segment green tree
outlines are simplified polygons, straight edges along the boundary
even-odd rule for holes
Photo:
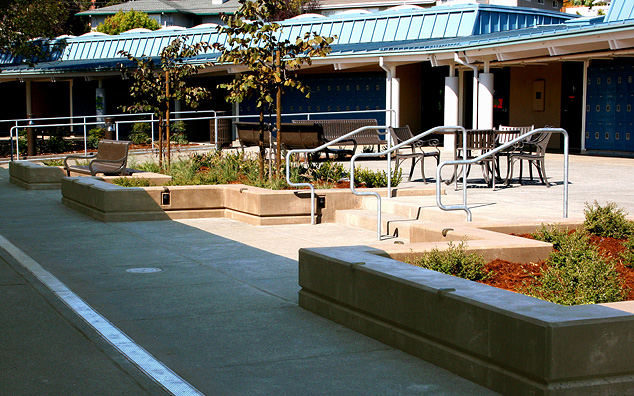
[[[197,73],[200,69],[211,66],[211,62],[196,64],[189,62],[189,58],[193,57],[211,48],[207,43],[201,42],[191,45],[185,43],[186,37],[178,37],[162,50],[160,54],[160,62],[157,66],[151,57],[145,56],[137,58],[125,51],[120,51],[119,54],[126,57],[136,63],[136,67],[129,69],[122,65],[121,70],[133,80],[129,93],[137,100],[132,106],[122,106],[123,111],[138,112],[153,112],[159,119],[159,167],[163,167],[164,150],[166,150],[167,165],[169,166],[171,162],[170,129],[170,101],[175,100],[184,100],[186,104],[194,108],[198,107],[200,101],[210,96],[210,92],[204,88],[189,86],[185,79]]]
[[[88,28],[85,19],[78,18],[73,15],[85,7],[85,0],[14,0],[1,3],[0,10],[0,52],[22,57],[26,63],[32,64],[48,57],[50,53],[60,49],[65,45],[63,39],[52,43],[47,40],[65,34],[77,35],[86,32]],[[38,41],[31,41],[37,38],[44,38]]]
[[[317,56],[325,56],[331,51],[330,44],[334,41],[333,37],[325,38],[315,33],[306,33],[294,41],[278,39],[282,28],[281,24],[270,21],[273,17],[288,10],[289,4],[286,0],[240,0],[241,5],[235,14],[222,16],[226,26],[219,26],[218,31],[227,35],[226,45],[214,44],[215,48],[222,51],[217,63],[243,65],[248,68],[248,72],[235,75],[233,82],[218,85],[230,92],[226,100],[233,102],[240,102],[255,95],[256,105],[260,114],[260,179],[264,174],[264,113],[272,109],[272,105],[277,101],[277,126],[279,135],[281,108],[281,95],[284,87],[292,87],[309,96],[309,88],[298,80],[295,72],[304,64],[312,64],[311,58]],[[279,176],[280,166],[281,140],[278,138],[277,147],[278,151],[276,169]]]
[[[149,16],[147,13],[132,10],[128,12],[119,11],[116,14],[105,19],[106,20],[95,28],[99,32],[111,35],[117,35],[123,32],[136,28],[144,28],[152,30],[157,30],[161,28],[159,22]]]

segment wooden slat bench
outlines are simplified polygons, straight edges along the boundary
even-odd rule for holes
[[[323,120],[293,120],[292,123],[297,124],[310,124],[317,123],[323,127],[324,137],[326,141],[331,141],[357,129],[366,126],[377,126],[377,119],[325,119]],[[353,145],[352,153],[356,151],[357,145],[375,145],[379,146],[386,143],[385,140],[381,140],[376,130],[366,130],[354,135],[351,139],[342,141],[338,144],[343,146],[348,145]]]
[[[282,123],[281,128],[281,139],[282,145],[286,150],[299,149],[312,149],[318,147],[324,143],[322,126],[312,124],[300,125],[288,123]],[[260,122],[238,122],[235,123],[240,143],[244,147],[258,146],[260,141]],[[264,143],[265,148],[269,148],[269,131],[270,125],[265,122]]]
[[[127,163],[130,141],[104,140],[99,141],[97,153],[88,155],[69,155],[64,160],[64,167],[69,177],[71,172],[94,176],[100,173],[107,175],[124,175],[128,174]],[[77,160],[91,160],[88,165],[76,165]],[[75,164],[68,164],[69,160],[74,160]]]
[[[326,143],[324,137],[322,124],[311,122],[307,123],[281,123],[281,136],[283,148],[287,150],[300,149],[314,149]],[[259,146],[260,126],[259,122],[237,122],[236,125],[239,141],[243,147]],[[338,149],[330,147],[324,150],[325,154],[343,155],[347,154],[352,155],[355,151],[347,149]],[[269,148],[269,131],[270,125],[265,123],[264,144],[265,148]]]

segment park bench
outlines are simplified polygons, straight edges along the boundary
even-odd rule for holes
[[[326,143],[324,137],[322,125],[314,122],[309,122],[305,123],[281,123],[281,143],[283,148],[287,150],[302,149],[314,149]],[[235,124],[237,129],[238,137],[242,147],[259,146],[260,126],[259,122],[240,122]],[[338,155],[343,154],[353,154],[354,150],[342,149],[337,149],[329,147],[324,150],[327,156],[330,154]],[[275,127],[265,122],[264,144],[265,148],[269,148],[269,130]],[[276,136],[276,131],[273,135]]]
[[[331,141],[355,130],[365,126],[377,126],[377,119],[322,119],[320,120],[293,120],[292,123],[297,124],[318,124],[322,126],[325,141]],[[385,140],[381,140],[376,130],[367,130],[359,133],[349,139],[336,143],[342,146],[349,145],[353,145],[351,152],[356,152],[357,145],[375,145],[379,146],[386,143]]]
[[[129,146],[132,142],[128,141],[104,140],[99,141],[97,153],[86,155],[69,155],[64,160],[64,167],[69,177],[72,172],[94,176],[99,173],[106,175],[125,175],[129,173],[127,167],[127,162]],[[90,160],[89,165],[77,165],[77,160]],[[75,164],[69,164],[68,160],[74,160]]]

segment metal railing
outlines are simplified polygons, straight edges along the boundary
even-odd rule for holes
[[[42,128],[66,126],[73,127],[83,127],[84,150],[84,154],[87,155],[87,141],[88,131],[86,127],[92,125],[104,125],[106,118],[114,118],[115,136],[119,140],[119,124],[150,123],[151,127],[150,137],[153,147],[155,139],[155,132],[154,124],[159,121],[155,117],[153,113],[120,113],[114,114],[79,116],[52,117],[38,118],[27,118],[7,120],[0,120],[0,124],[7,122],[14,123],[9,132],[11,152],[11,161],[14,157],[13,151],[14,149],[14,131],[31,127],[36,128]],[[238,120],[240,119],[259,118],[259,114],[253,114],[229,116],[219,116],[220,111],[212,110],[188,110],[171,112],[172,115],[193,114],[204,114],[213,113],[213,116],[198,117],[174,118],[173,121],[195,121],[214,120],[215,132],[214,146],[218,148],[218,121],[223,119]],[[396,112],[392,109],[377,109],[373,110],[366,110],[323,112],[299,113],[288,113],[282,114],[282,117],[305,117],[310,120],[312,116],[328,116],[342,114],[387,113],[387,114]],[[19,147],[18,134],[16,131],[15,136],[15,144],[16,158],[19,159]],[[137,117],[142,119],[132,120],[116,120],[115,117]],[[58,123],[48,124],[42,122],[59,120],[71,120],[67,123]],[[88,119],[96,119],[96,122],[89,122]],[[81,120],[81,122],[76,122],[73,120]]]
[[[527,132],[504,144],[477,157],[470,159],[465,158],[467,150],[463,150],[463,159],[446,161],[439,164],[436,171],[436,200],[439,208],[446,211],[457,210],[464,210],[467,214],[467,221],[472,221],[472,214],[467,205],[467,192],[466,174],[465,170],[466,166],[480,161],[514,145],[537,133],[560,133],[564,135],[564,181],[563,214],[564,219],[568,217],[568,188],[569,166],[569,137],[566,130],[559,128],[541,128]],[[441,175],[442,168],[447,165],[463,165],[463,204],[454,206],[446,206],[442,204],[440,189],[442,180]],[[466,134],[463,129],[463,147],[467,147]],[[457,174],[453,176],[458,178]],[[494,173],[492,177],[496,177]]]
[[[359,196],[375,196],[377,199],[377,238],[381,241],[382,207],[380,194],[374,191],[358,192],[354,186],[354,163],[357,158],[364,157],[375,157],[387,155],[388,166],[387,169],[387,178],[388,182],[387,193],[388,198],[392,198],[391,181],[391,153],[405,146],[410,145],[428,135],[435,133],[454,133],[458,131],[462,131],[464,136],[465,128],[458,126],[443,126],[430,129],[392,147],[389,144],[386,150],[376,153],[360,153],[353,155],[350,164],[350,188],[352,193]],[[391,141],[391,128],[388,128],[388,141]]]
[[[315,225],[315,187],[310,183],[292,183],[290,176],[290,172],[291,156],[295,154],[309,154],[321,151],[342,141],[349,140],[353,136],[364,131],[371,130],[376,130],[379,135],[383,134],[388,134],[386,141],[389,147],[390,144],[391,136],[387,126],[365,126],[350,132],[335,139],[327,142],[320,146],[313,149],[296,149],[288,151],[286,157],[286,179],[288,184],[293,187],[308,187],[311,192],[311,224]],[[388,189],[391,194],[391,178],[388,177]],[[390,158],[388,158],[388,172],[390,172],[391,164]],[[387,132],[380,133],[382,129],[387,130]],[[352,179],[351,181],[351,188],[352,186]]]

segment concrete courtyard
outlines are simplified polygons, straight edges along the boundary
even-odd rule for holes
[[[297,259],[301,247],[393,244],[393,239],[376,240],[376,233],[339,224],[299,225],[256,227],[226,219],[201,219],[147,222],[101,223],[62,206],[60,191],[27,191],[9,183],[6,163],[0,170],[0,297],[0,393],[10,395],[169,395],[493,395],[497,394],[438,367],[298,308]],[[549,153],[547,167],[552,187],[535,184],[498,189],[469,188],[469,201],[475,219],[557,219],[563,217],[562,156]],[[585,202],[614,202],[634,214],[634,159],[572,156],[570,166],[570,217],[582,217]],[[452,205],[461,199],[461,192],[448,187],[446,201]],[[433,206],[433,201],[425,200],[420,206]],[[122,352],[138,359],[130,361]]]

